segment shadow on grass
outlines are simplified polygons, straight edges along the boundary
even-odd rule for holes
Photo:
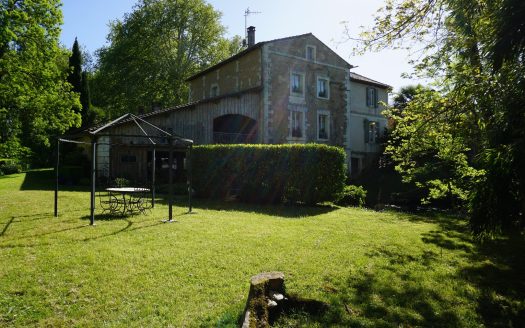
[[[46,191],[51,191],[55,190],[56,178],[54,170],[50,169],[44,169],[40,170],[27,171],[25,174],[25,177],[21,185],[20,190],[25,191],[33,190]],[[61,184],[59,187],[59,191],[89,191],[90,186],[85,186],[65,185]]]
[[[312,299],[306,299],[293,294],[287,295],[288,299],[281,302],[278,306],[269,309],[268,316],[268,320],[271,327],[280,327],[284,322],[286,327],[302,327],[309,326],[313,323],[318,323],[324,325],[326,322],[325,317],[330,309],[329,305],[320,301]],[[232,307],[231,309],[223,313],[218,319],[210,315],[200,323],[199,327],[239,327],[244,322],[244,311],[238,311]]]
[[[525,241],[522,235],[507,238],[487,241],[477,247],[478,252],[472,256],[476,264],[461,269],[460,275],[465,277],[479,288],[481,295],[478,300],[478,312],[483,318],[487,327],[520,327],[525,323],[525,261],[523,255],[525,251]]]
[[[477,304],[477,311],[486,326],[495,327],[517,327],[522,325],[525,320],[525,262],[522,257],[525,252],[525,239],[523,235],[518,235],[496,238],[482,242],[476,242],[469,231],[467,221],[458,217],[434,213],[433,215],[409,215],[408,220],[416,222],[420,221],[437,224],[439,229],[422,234],[422,241],[449,251],[460,252],[466,259],[468,264],[458,268],[458,274],[452,278],[476,286],[481,295],[473,301]]]
[[[421,234],[421,240],[426,244],[438,246],[412,253],[393,245],[385,245],[371,249],[365,254],[370,260],[371,266],[350,269],[350,273],[341,281],[335,281],[330,277],[325,277],[320,286],[330,306],[326,312],[314,315],[299,311],[284,315],[277,323],[276,327],[330,326],[357,327],[361,326],[384,327],[416,326],[427,327],[466,327],[483,325],[489,327],[521,327],[525,321],[525,262],[522,257],[525,252],[525,241],[523,236],[501,238],[482,243],[476,243],[469,233],[466,222],[460,218],[440,215],[431,215],[424,217],[413,215],[408,220],[436,223],[437,229]],[[227,313],[220,318],[225,322],[233,322],[233,314]],[[427,272],[435,278],[425,278]],[[406,216],[399,216],[399,220],[406,220]]]
[[[0,237],[4,235],[7,230],[13,222],[15,219],[15,217],[11,217],[5,225],[1,232],[0,233]]]
[[[265,205],[245,203],[235,200],[211,200],[198,198],[194,198],[192,201],[193,211],[198,212],[199,210],[234,211],[263,214],[270,216],[282,217],[292,219],[296,219],[316,216],[328,213],[337,210],[337,207],[329,205],[320,205],[310,206],[298,204],[289,204]],[[188,206],[188,198],[183,196],[178,196],[174,198],[174,205],[184,208]],[[167,205],[167,200],[164,198],[157,202],[164,205]]]
[[[336,207],[325,205],[312,206],[300,205],[263,205],[243,203],[235,200],[212,200],[193,198],[192,202],[195,210],[201,209],[252,212],[274,216],[278,216],[288,218],[299,218],[315,216],[327,213],[337,209]],[[42,170],[28,171],[21,186],[20,190],[32,190],[53,191],[55,187],[55,172],[51,169]],[[89,186],[85,186],[59,185],[59,191],[82,191],[89,192]],[[181,207],[188,207],[188,200],[187,196],[176,195],[174,198],[174,205]],[[167,195],[158,193],[159,198],[155,201],[159,204],[167,205]],[[102,220],[106,219],[101,217]]]
[[[28,248],[73,243],[90,241],[109,237],[128,232],[149,228],[164,224],[160,221],[151,224],[133,227],[133,222],[127,217],[113,217],[103,214],[96,214],[95,224],[98,220],[102,221],[115,220],[125,221],[127,225],[114,231],[90,237],[76,239],[45,241],[39,242],[34,239],[64,232],[65,232],[92,227],[88,224],[83,224],[83,225],[43,232],[26,234],[19,237],[18,236],[15,244],[9,243],[2,245],[0,243],[0,249],[24,248]],[[85,216],[80,218],[89,222],[89,216]],[[21,241],[26,240],[33,241],[28,243],[21,243]]]

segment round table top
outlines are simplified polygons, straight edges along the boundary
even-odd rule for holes
[[[128,187],[113,187],[112,188],[108,188],[104,189],[107,191],[114,192],[128,193],[141,192],[148,192],[151,190],[147,188]]]

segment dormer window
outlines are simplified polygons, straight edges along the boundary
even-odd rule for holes
[[[316,59],[316,48],[317,47],[308,45],[307,47],[306,45],[306,59],[310,61],[315,61]]]

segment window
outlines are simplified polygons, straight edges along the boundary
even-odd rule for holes
[[[330,132],[329,127],[330,129],[330,113],[327,111],[323,111],[319,110],[317,115],[318,129],[318,140],[328,140],[329,138]]]
[[[315,61],[316,57],[316,47],[314,46],[306,46],[306,59],[310,61]]]
[[[317,79],[317,97],[320,98],[325,99],[329,99],[329,78],[319,77]]]
[[[368,143],[375,143],[378,141],[379,135],[379,124],[378,122],[365,120],[365,142]]]
[[[368,87],[366,89],[366,104],[368,107],[372,107],[377,108],[378,106],[378,99],[377,90],[376,88]]]
[[[303,96],[304,94],[304,75],[302,74],[296,73],[292,73],[291,76],[291,91],[292,95],[299,96]]]
[[[219,88],[217,84],[215,83],[211,85],[210,90],[210,97],[215,97],[219,96]]]
[[[303,112],[294,110],[292,110],[290,114],[290,133],[289,135],[294,138],[302,138],[304,135],[303,127],[304,125],[304,121]]]

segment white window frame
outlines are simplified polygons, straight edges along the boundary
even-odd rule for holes
[[[330,111],[326,110],[318,110],[317,113],[317,140],[322,141],[326,141],[330,139],[330,131],[331,119],[331,115]],[[320,136],[321,128],[320,123],[320,119],[321,115],[326,117],[325,128],[326,138],[321,138]]]
[[[304,99],[305,91],[305,75],[304,73],[296,72],[292,71],[290,74],[290,95],[296,97],[303,97]],[[300,78],[299,80],[302,85],[300,83],[301,88],[301,92],[297,92],[293,90],[294,80],[294,75],[298,75]]]
[[[302,141],[306,140],[306,108],[298,108],[289,108],[288,123],[288,140],[295,141]],[[298,117],[300,121],[296,126],[296,127],[300,128],[301,136],[293,136],[294,122],[295,122],[294,117]]]
[[[217,83],[212,83],[210,86],[210,98],[212,98],[216,97],[220,95],[220,91],[219,86]],[[215,89],[213,88],[216,88],[216,92],[217,91],[215,95],[214,94],[213,90]]]
[[[327,100],[331,99],[330,98],[330,80],[328,77],[324,76],[317,76],[316,83],[316,94],[317,98]],[[326,97],[323,97],[319,95],[320,91],[320,82],[321,80],[325,80],[326,82]]]
[[[316,61],[316,46],[312,45],[306,45],[305,52],[305,58],[309,61]],[[312,58],[309,58],[308,53],[309,49],[312,49]]]

